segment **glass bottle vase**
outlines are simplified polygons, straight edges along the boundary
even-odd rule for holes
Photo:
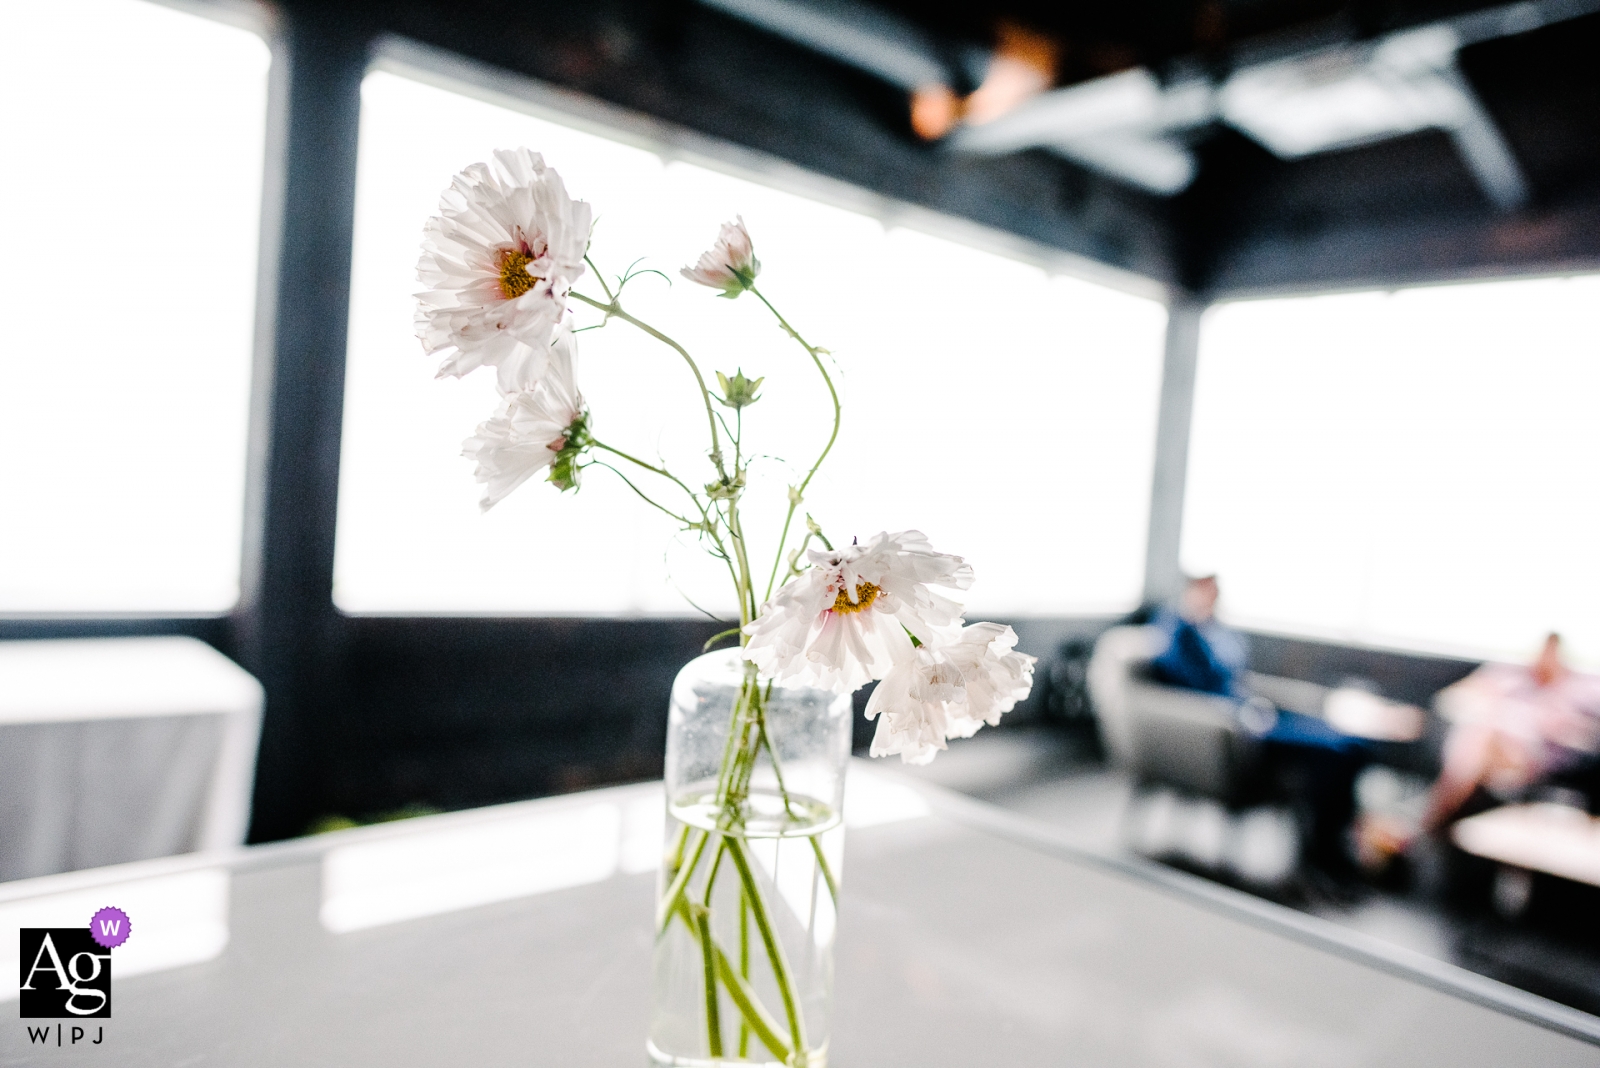
[[[844,831],[841,810],[851,731],[851,697],[762,678],[736,647],[701,656],[682,668],[672,688],[666,756],[666,844],[657,897],[649,1051],[652,1064],[682,1066],[753,1064],[823,1068],[828,1047],[833,975],[833,949]]]

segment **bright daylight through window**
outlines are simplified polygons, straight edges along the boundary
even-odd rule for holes
[[[1600,464],[1600,322],[1600,277],[1585,276],[1231,303],[1210,310],[1203,326],[1183,542],[1186,569],[1220,573],[1226,606],[1236,623],[1360,643],[1483,656],[1526,658],[1549,629],[1563,633],[1576,659],[1600,664],[1600,554],[1600,501],[1592,474]]]
[[[981,577],[970,607],[989,614],[1053,615],[1129,608],[1140,595],[1165,315],[1161,304],[1029,265],[721,173],[381,71],[364,84],[335,595],[345,612],[693,615],[684,593],[719,611],[722,585],[693,545],[676,543],[671,521],[647,512],[611,472],[593,468],[576,495],[533,484],[480,516],[478,486],[459,445],[493,407],[493,375],[439,381],[412,332],[418,237],[453,172],[501,147],[529,146],[559,170],[572,194],[597,206],[592,256],[609,275],[624,272],[636,246],[681,289],[676,270],[707,248],[728,212],[742,212],[763,264],[762,284],[808,338],[833,350],[848,410],[840,442],[805,503],[818,517],[857,517],[860,538],[917,525],[941,548],[968,557]],[[761,403],[749,410],[776,453],[751,478],[793,481],[793,461],[814,456],[829,400],[816,375],[752,300],[718,308],[711,292],[666,297],[668,281],[647,275],[628,287],[629,308],[686,343],[710,369],[765,377]],[[638,455],[694,458],[703,426],[665,422],[658,400],[695,389],[676,356],[635,332],[615,326],[579,334],[584,386],[603,438],[629,442]]]
[[[0,355],[0,580],[0,612],[224,612],[238,600],[248,412],[269,57],[264,41],[250,32],[141,0],[54,0],[7,5],[1,17],[10,46],[0,70],[0,140],[9,165],[0,168],[0,199],[9,205],[0,288],[14,308]]]

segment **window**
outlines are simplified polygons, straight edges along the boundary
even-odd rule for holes
[[[1593,414],[1600,399],[1600,276],[1487,283],[1224,304],[1209,311],[1203,325],[1183,547],[1187,569],[1220,572],[1227,609],[1239,623],[1345,641],[1487,657],[1525,657],[1548,629],[1561,630],[1580,659],[1600,663],[1600,553],[1600,496],[1593,473],[1600,467],[1600,426]]]
[[[907,228],[887,229],[876,219],[564,125],[377,70],[364,84],[335,591],[337,605],[350,613],[693,614],[683,594],[716,611],[732,610],[714,569],[607,471],[592,469],[576,496],[531,482],[485,516],[460,443],[495,406],[491,376],[438,382],[412,331],[419,232],[453,173],[498,147],[529,146],[560,171],[571,192],[596,206],[593,258],[612,275],[643,254],[677,284],[646,276],[629,286],[628,306],[685,343],[707,369],[767,376],[763,400],[748,411],[760,449],[780,457],[755,468],[773,503],[826,440],[831,410],[816,371],[754,300],[725,301],[676,277],[709,244],[720,222],[740,212],[755,235],[766,290],[804,334],[835,352],[846,402],[845,429],[806,505],[836,538],[918,526],[939,548],[969,557],[978,572],[972,611],[1001,615],[1050,615],[1126,608],[1140,592],[1165,316],[1163,305]],[[583,384],[599,435],[698,475],[704,452],[693,384],[677,357],[624,323],[580,335]],[[771,513],[751,517],[751,531],[777,530]]]
[[[227,611],[238,599],[248,406],[269,56],[263,40],[249,32],[138,0],[61,0],[6,6],[3,22],[12,45],[0,70],[0,141],[10,165],[0,168],[0,198],[8,207],[0,283],[10,308],[0,363],[0,613],[209,613]]]

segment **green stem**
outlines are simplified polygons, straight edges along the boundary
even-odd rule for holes
[[[688,528],[696,526],[694,522],[680,515],[651,498],[620,470],[603,460],[594,460],[593,463],[612,471],[643,501],[667,515]]]
[[[838,887],[819,840],[821,836],[814,834],[809,836],[817,862],[822,873],[831,898],[837,908],[838,899]]]
[[[717,986],[716,953],[712,943],[708,909],[702,906],[691,906],[702,949],[706,1004],[706,1022],[710,1057],[715,1058],[722,1057],[722,1041]]]
[[[739,585],[741,621],[745,626],[755,619],[757,608],[754,600],[752,576],[747,554],[742,528],[739,524],[737,502],[731,498],[727,503],[730,536],[733,542],[739,567]],[[741,644],[747,644],[748,636],[741,639]]]
[[[729,854],[733,860],[751,904],[752,913],[768,956],[787,1016],[791,1039],[796,1051],[803,1051],[806,1047],[796,996],[783,950],[771,926],[766,909],[744,851],[743,843],[738,839],[729,837],[727,841]]]
[[[764,715],[758,726],[759,733],[759,745],[764,746],[771,761],[779,789],[786,811],[792,815],[792,804],[784,783],[778,758],[765,729]],[[831,897],[836,906],[838,899],[838,890],[836,882],[819,840],[820,836],[814,834],[808,836]]]
[[[784,523],[764,600],[770,599],[784,552],[793,516],[810,483],[835,444],[841,427],[842,408],[837,390],[820,357],[819,350],[807,342],[759,290],[752,286],[748,289],[771,311],[782,328],[804,348],[820,373],[829,392],[834,414],[832,431],[826,445],[791,499]]]
[[[686,349],[676,341],[648,324],[626,312],[615,299],[601,302],[576,291],[571,291],[571,296],[607,314],[627,322],[678,352],[692,371],[701,394],[707,417],[712,443],[712,458],[722,480],[726,482],[727,478],[720,447],[720,440],[710,393],[700,369]]]
[[[779,1033],[780,1024],[761,1006],[758,996],[748,982],[748,976],[738,973],[713,935],[712,946],[717,973],[741,1015],[742,1025],[747,1025],[764,1046],[784,1064],[788,1064],[792,1052]],[[698,938],[698,928],[691,915],[689,903],[681,902],[674,912],[690,930],[691,936]]]
[[[720,764],[717,801],[725,809],[729,804],[739,764],[734,758],[736,754],[742,754],[745,744],[744,738],[748,732],[748,719],[744,715],[753,691],[751,675],[752,666],[747,664],[744,679],[733,705],[724,753]]]
[[[609,452],[633,464],[667,479],[674,483],[695,501],[698,509],[699,505],[695,492],[664,467],[658,467],[635,457],[621,450],[592,438],[591,443],[593,447]]]
[[[795,815],[792,804],[784,782],[779,762],[766,731],[764,713],[757,725],[758,732],[757,747],[766,749],[773,768],[780,796],[784,804],[785,815],[792,817]]]
[[[709,909],[716,879],[720,868],[721,861],[726,852],[726,838],[721,838],[714,854],[712,864],[708,874],[702,903],[705,908]]]
[[[688,882],[699,861],[710,835],[704,831],[699,831],[697,840],[689,859],[678,871],[663,898],[657,917],[657,937],[664,933],[673,911],[683,897]]]
[[[749,711],[743,721],[736,761],[734,765],[730,798],[741,801],[748,796],[748,790],[760,752],[760,732],[764,717],[764,706],[765,696],[761,694],[755,675],[755,670],[752,664],[747,671],[747,684],[750,688]],[[753,745],[751,740],[752,732],[755,732],[756,741]]]
[[[597,280],[601,286],[607,297],[608,301],[615,302],[615,297],[612,291],[606,282],[603,274],[595,264],[586,252],[584,256],[584,261],[593,271]]]
[[[687,842],[690,829],[687,824],[681,824],[667,861],[667,867],[674,878],[682,866],[684,852]]]
[[[750,944],[749,919],[750,915],[748,899],[745,889],[741,884],[739,891],[739,974],[747,983],[750,973]],[[750,1033],[749,1024],[741,1014],[738,1054],[742,1059],[748,1056]]]
[[[706,652],[710,650],[711,646],[725,638],[731,636],[736,635],[741,633],[741,627],[733,627],[722,631],[714,635],[703,644],[702,652]]]
[[[783,1042],[778,1030],[778,1025],[760,1005],[753,989],[745,978],[736,971],[720,947],[714,947],[717,971],[724,985],[741,1014],[741,1031],[748,1025],[765,1047],[785,1064],[790,1063],[791,1048]],[[744,1056],[748,1037],[741,1040],[740,1056]]]
[[[760,713],[757,723],[758,736],[757,741],[757,749],[765,748],[773,769],[779,793],[784,805],[785,814],[790,817],[795,816],[794,808],[783,778],[780,762],[767,731],[763,708]],[[769,680],[767,694],[770,699],[771,680]]]
[[[591,438],[593,447],[613,454],[646,470],[668,479],[684,491],[701,516],[701,520],[698,524],[656,502],[619,470],[613,466],[602,461],[595,461],[615,473],[644,501],[681,523],[687,528],[698,528],[710,538],[717,551],[711,555],[718,556],[728,564],[730,575],[738,591],[739,581],[733,562],[713,524],[709,522],[707,510],[694,491],[663,467],[657,467],[602,442]]]
[[[722,486],[730,484],[721,448],[716,415],[709,389],[698,366],[688,351],[675,340],[626,311],[601,277],[600,281],[608,299],[604,303],[576,291],[569,293],[572,297],[605,313],[625,321],[670,347],[682,357],[693,374],[702,397],[712,444],[711,457]],[[740,606],[741,625],[747,624],[754,615],[752,610],[747,614],[746,602],[755,603],[748,564],[744,557],[742,532],[737,530],[736,505],[730,500],[730,536],[734,538],[741,561],[741,574],[733,576]],[[702,515],[702,526],[725,556],[727,551],[713,529],[706,512],[692,490],[665,469],[647,463],[612,447],[595,441],[595,445],[673,481],[689,495]],[[636,493],[669,515],[674,514],[652,500],[629,482]],[[674,515],[688,526],[694,525]],[[591,268],[595,265],[585,257]]]
[[[664,513],[688,529],[697,529],[709,536],[715,548],[710,554],[724,561],[729,570],[730,577],[738,589],[738,578],[733,561],[712,526],[704,521],[698,524],[672,511],[653,499],[619,469],[602,460],[595,460],[590,463],[604,467],[618,476],[641,500]],[[715,621],[720,621],[716,615],[701,607],[679,588],[679,592],[689,604]],[[699,508],[699,503],[696,499],[695,503]],[[703,508],[700,514],[705,515]]]
[[[641,468],[669,480],[685,493],[701,516],[700,527],[712,538],[720,553],[726,557],[726,551],[711,524],[707,523],[707,513],[697,494],[679,478],[663,467],[658,467],[591,437],[592,447],[608,452]],[[698,526],[694,522],[665,508],[651,499],[641,491],[625,476],[620,476],[642,497],[648,502],[689,527]],[[617,471],[614,467],[606,465],[610,470]]]

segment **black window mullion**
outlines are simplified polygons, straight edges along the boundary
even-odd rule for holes
[[[304,809],[317,772],[317,724],[339,692],[340,618],[331,600],[361,85],[367,62],[369,34],[336,10],[297,6],[284,11],[275,54],[275,113],[268,166],[268,210],[264,216],[264,294],[252,413],[252,455],[241,605],[235,617],[237,656],[267,690],[250,840],[257,842],[299,833],[312,813]]]

